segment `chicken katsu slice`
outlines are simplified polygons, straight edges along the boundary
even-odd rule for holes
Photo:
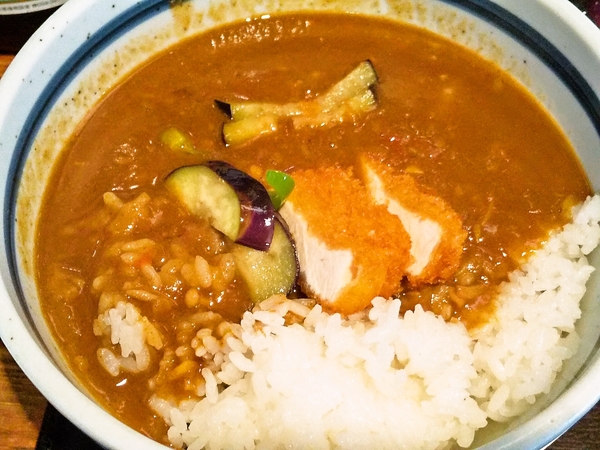
[[[396,173],[383,163],[365,157],[361,160],[363,180],[376,204],[385,205],[388,211],[400,219],[411,238],[410,252],[414,262],[407,268],[407,277],[410,284],[415,285],[434,283],[447,279],[454,274],[459,265],[467,232],[462,226],[462,219],[445,200],[439,197],[426,192],[420,187],[411,175]]]
[[[296,184],[295,189],[280,210],[295,241],[300,269],[299,283],[305,293],[319,301],[327,311],[352,314],[369,306],[372,299],[378,295],[388,297],[397,292],[407,267],[413,262],[410,253],[410,239],[401,222],[387,211],[386,207],[373,202],[361,181],[354,176],[351,169],[326,168],[315,170],[299,170],[292,173]]]

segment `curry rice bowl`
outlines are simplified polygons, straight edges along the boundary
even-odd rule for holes
[[[580,316],[579,302],[585,292],[585,284],[594,268],[587,263],[586,256],[598,245],[600,238],[600,196],[594,196],[575,212],[573,221],[556,234],[501,286],[496,320],[471,335],[461,323],[449,323],[420,307],[399,317],[400,301],[375,298],[367,317],[358,314],[344,321],[339,314],[325,314],[320,306],[306,307],[276,295],[245,314],[240,326],[207,350],[222,361],[217,367],[201,371],[206,383],[204,400],[173,405],[157,397],[151,400],[152,407],[170,424],[168,436],[173,446],[191,449],[309,448],[322,449],[335,448],[428,449],[445,448],[450,440],[465,448],[472,443],[475,431],[485,426],[488,420],[503,421],[522,413],[536,401],[536,396],[549,391],[564,361],[576,352],[579,340],[573,325]],[[302,323],[286,326],[284,317],[290,310],[304,318]]]
[[[439,191],[448,201],[437,199],[438,211],[450,211],[469,241],[453,243],[466,254],[457,272],[456,260],[445,265],[456,278],[436,286],[409,285],[423,273],[410,272],[398,291],[367,295],[360,312],[340,316],[319,290],[295,286],[257,302],[248,296],[240,262],[238,241],[186,208],[185,200],[148,180],[175,180],[169,187],[181,187],[180,167],[188,166],[223,174],[223,158],[264,183],[264,169],[290,170],[310,185],[312,167],[300,156],[267,151],[284,143],[287,134],[275,133],[250,142],[250,152],[233,140],[225,150],[214,129],[231,124],[215,107],[214,99],[235,102],[241,85],[250,99],[270,99],[271,90],[240,83],[221,89],[209,76],[199,81],[197,70],[179,71],[154,99],[145,81],[155,76],[138,76],[140,97],[130,97],[137,110],[114,123],[83,125],[69,163],[52,175],[41,214],[43,251],[36,255],[43,315],[53,334],[64,359],[54,356],[76,383],[110,413],[143,434],[176,448],[441,448],[479,446],[496,421],[509,430],[542,409],[576,373],[572,369],[593,344],[581,345],[576,329],[586,336],[589,317],[579,305],[594,267],[585,258],[600,241],[600,196],[591,196],[591,187],[574,159],[559,163],[569,145],[559,131],[533,132],[522,141],[481,142],[471,136],[457,145],[451,132],[428,142],[426,132],[436,114],[419,116],[406,128],[410,115],[389,101],[401,98],[409,108],[419,102],[419,90],[394,95],[410,83],[383,54],[351,45],[339,64],[320,63],[316,53],[291,73],[306,72],[307,87],[314,82],[317,102],[350,65],[369,66],[372,57],[378,74],[364,94],[378,93],[351,111],[351,118],[333,115],[338,127],[315,127],[316,144],[339,142],[311,160],[347,167],[355,187],[367,182],[359,174],[365,167],[374,174],[376,192],[360,191],[365,205],[371,195],[388,204],[387,216],[392,215],[388,176],[414,178],[417,191],[429,182],[431,190],[416,193],[418,198],[431,200]],[[499,198],[493,206],[461,181],[438,176],[436,159],[446,148],[479,151],[474,167],[492,170],[496,164],[508,162],[507,169],[532,166],[537,151],[549,150],[548,166],[521,179],[540,178],[552,194],[536,196],[535,192],[504,179],[489,182],[490,186],[511,185],[513,193],[533,192],[532,200],[551,205],[550,214],[532,226],[540,228],[530,235],[522,216],[520,244],[510,248],[515,228],[510,209],[522,210],[523,199]],[[400,152],[416,149],[430,156],[432,166],[420,166],[420,159],[392,160],[394,150],[356,157],[346,149],[363,148],[378,131],[374,117],[392,122],[392,138],[417,130]],[[119,162],[117,175],[103,180],[103,164],[89,183],[77,155]],[[171,153],[161,134],[175,123],[196,141]],[[276,92],[287,107],[298,108],[301,95],[282,86]],[[310,209],[292,194],[285,204],[303,220]],[[277,218],[273,241],[298,241]],[[429,89],[462,98],[460,83]],[[336,139],[354,134],[351,121],[358,121],[362,143]],[[62,199],[69,196],[83,178],[82,193],[70,207]],[[480,202],[474,215],[453,186],[468,190],[462,198]],[[459,104],[434,101],[423,109],[440,106],[438,118],[447,115],[442,106]],[[149,111],[164,111],[168,120],[157,124]],[[476,267],[474,286],[465,276],[465,267]],[[561,178],[579,183],[579,188],[561,188]],[[484,256],[489,249],[496,251],[490,271]],[[195,59],[191,45],[180,67]],[[117,118],[115,104],[100,114]],[[209,94],[189,94],[205,83]],[[497,122],[489,110],[476,118]],[[137,164],[151,168],[137,179]],[[313,132],[297,125],[300,138]],[[263,62],[241,69],[253,73]],[[512,259],[515,254],[532,255],[528,260]],[[93,128],[102,129],[101,139],[93,138]],[[245,158],[242,154],[262,154],[262,159]],[[452,69],[438,79],[453,80]],[[474,245],[481,235],[489,247]],[[519,159],[511,148],[521,149],[525,159]],[[437,299],[429,305],[427,297],[432,290]],[[128,128],[144,122],[146,130]],[[336,294],[335,301],[344,304],[344,296]],[[296,127],[295,118],[282,128]],[[532,205],[526,212],[545,210]],[[432,267],[447,263],[441,257]],[[175,84],[190,77],[191,84]],[[193,154],[199,147],[208,154]],[[62,320],[73,313],[77,320]],[[294,148],[307,148],[302,140]],[[294,214],[283,217],[290,224]]]

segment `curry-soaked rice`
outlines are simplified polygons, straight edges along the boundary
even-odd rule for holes
[[[151,391],[159,393],[190,392],[199,396],[204,395],[204,380],[200,374],[202,368],[220,366],[223,361],[216,342],[225,339],[240,326],[226,320],[217,310],[233,319],[242,312],[220,307],[221,298],[237,288],[235,262],[222,238],[207,224],[201,222],[192,224],[194,247],[181,236],[165,236],[145,237],[126,241],[125,237],[152,230],[153,218],[171,212],[164,208],[169,204],[162,198],[153,198],[144,193],[127,202],[112,193],[106,193],[103,197],[105,207],[96,214],[104,217],[105,249],[91,285],[91,293],[98,301],[98,316],[94,321],[94,334],[99,337],[98,359],[103,368],[114,377],[122,373],[138,373],[146,371],[152,366]],[[241,311],[248,309],[248,304],[241,303]],[[203,236],[202,242],[197,242],[198,236]],[[244,298],[243,288],[239,295]]]

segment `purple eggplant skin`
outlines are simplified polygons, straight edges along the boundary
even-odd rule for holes
[[[289,242],[289,245],[292,247],[295,261],[295,266],[296,270],[294,278],[294,283],[288,294],[293,292],[300,291],[300,288],[298,282],[300,274],[300,266],[298,258],[295,240],[290,232],[289,227],[287,223],[283,217],[278,213],[280,212],[275,211],[275,221],[280,225],[286,236]]]
[[[218,109],[225,114],[231,119],[232,117],[232,112],[230,104],[224,101],[219,100],[215,100],[214,103],[217,108]]]
[[[260,182],[244,172],[223,161],[214,160],[203,163],[233,188],[239,198],[241,211],[241,217],[240,230],[235,242],[261,251],[268,251],[273,238],[275,222],[275,211],[268,192]]]
[[[298,260],[294,241],[284,221],[279,221],[276,215],[274,222],[274,236],[270,249],[266,252],[253,249],[243,245],[235,244],[232,250],[232,254],[236,264],[236,270],[247,285],[250,298],[255,303],[259,303],[274,295],[280,294],[287,295],[298,291],[298,279],[299,271]]]

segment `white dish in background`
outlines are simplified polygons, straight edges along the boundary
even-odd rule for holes
[[[67,0],[18,0],[13,1],[7,0],[9,1],[3,1],[0,5],[0,15],[7,15],[26,14],[44,10],[59,6]]]
[[[85,394],[68,371],[39,311],[33,277],[34,226],[52,163],[69,135],[97,100],[135,66],[153,54],[194,33],[226,21],[299,8],[346,10],[388,16],[430,29],[474,49],[512,73],[548,108],[574,145],[596,192],[600,189],[600,31],[585,16],[566,0],[426,1],[397,1],[401,8],[390,8],[386,3],[331,1],[238,2],[234,6],[201,0],[187,1],[170,10],[168,1],[106,0],[71,0],[40,28],[17,56],[0,82],[0,183],[5,187],[3,228],[6,242],[0,254],[0,270],[3,282],[0,292],[0,334],[11,354],[44,396],[68,419],[106,448],[164,448],[114,419]],[[523,417],[510,423],[509,430],[500,428],[486,432],[486,440],[500,435],[481,449],[542,448],[569,428],[600,399],[600,273],[594,273],[582,304],[583,316],[577,326],[583,342],[577,355],[569,360],[550,394]],[[600,268],[600,256],[596,251],[589,260]]]

